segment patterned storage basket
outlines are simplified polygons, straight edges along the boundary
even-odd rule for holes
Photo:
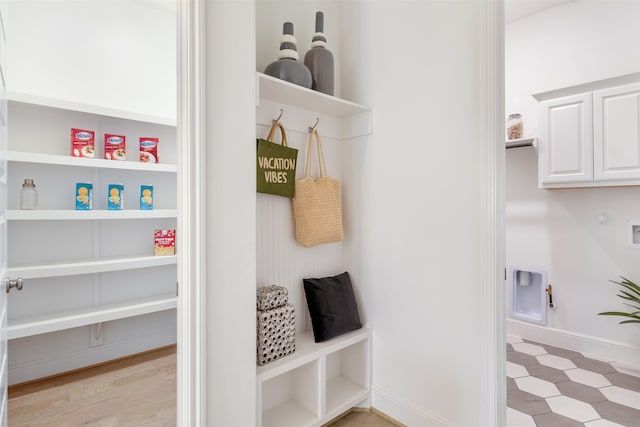
[[[295,352],[295,309],[293,304],[287,304],[283,306],[269,310],[257,311],[257,364],[262,366],[266,364]]]
[[[257,290],[257,310],[262,311],[268,310],[283,306],[288,303],[288,289],[281,286],[274,285],[270,286],[259,287]]]

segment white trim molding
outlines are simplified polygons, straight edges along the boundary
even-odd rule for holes
[[[178,236],[180,243],[178,254],[178,277],[179,285],[178,308],[177,422],[180,427],[198,427],[206,425],[205,414],[205,340],[204,329],[205,309],[206,257],[204,244],[206,211],[204,201],[203,183],[205,178],[204,155],[206,132],[205,124],[204,81],[205,72],[204,61],[204,1],[178,1],[178,132],[179,150],[178,173]]]
[[[615,361],[621,366],[640,372],[640,347],[624,343],[608,340],[598,337],[566,331],[545,326],[537,325],[513,319],[507,319],[507,333],[518,337],[579,352],[588,357],[610,362]]]
[[[385,414],[393,414],[393,419],[398,421],[408,426],[441,427],[459,427],[458,425],[435,414],[424,408],[418,406],[404,398],[396,395],[390,391],[383,388],[374,386],[372,389],[371,407]]]
[[[482,204],[486,209],[482,217],[481,260],[482,269],[480,283],[484,297],[482,319],[485,323],[483,342],[489,343],[481,357],[480,370],[484,376],[486,391],[484,395],[485,417],[481,425],[498,427],[506,425],[506,387],[505,320],[506,316],[503,273],[505,265],[505,198],[504,93],[505,80],[504,73],[504,0],[484,1],[484,37],[481,41],[482,62],[478,85],[480,91],[478,110],[482,115],[480,122],[479,139],[482,145],[481,172],[481,190]]]

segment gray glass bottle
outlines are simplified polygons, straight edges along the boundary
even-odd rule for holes
[[[308,68],[303,64],[298,61],[298,56],[296,44],[296,39],[294,35],[293,23],[286,21],[283,25],[283,34],[281,39],[280,50],[278,56],[278,60],[273,62],[266,67],[264,73],[271,76],[308,88],[312,87],[312,77]]]
[[[327,41],[323,31],[324,23],[324,17],[323,12],[316,12],[315,32],[313,36],[311,48],[305,55],[304,62],[311,72],[313,80],[312,89],[331,95],[334,95],[334,59],[332,53],[326,47]]]

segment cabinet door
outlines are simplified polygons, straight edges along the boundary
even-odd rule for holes
[[[539,141],[539,182],[541,187],[547,184],[584,182],[593,181],[593,139],[592,116],[592,93],[587,93],[545,101],[540,104],[539,117],[540,136]]]
[[[594,92],[594,180],[613,180],[640,179],[640,83],[637,83],[598,91]]]

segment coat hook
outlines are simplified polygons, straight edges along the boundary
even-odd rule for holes
[[[316,121],[314,125],[312,126],[314,127],[309,127],[308,130],[309,133],[312,133],[316,128],[319,123],[319,117],[316,117]]]
[[[282,119],[283,113],[283,109],[280,109],[280,113],[278,117],[274,120],[272,120],[272,124],[274,125],[279,124],[281,117]]]

